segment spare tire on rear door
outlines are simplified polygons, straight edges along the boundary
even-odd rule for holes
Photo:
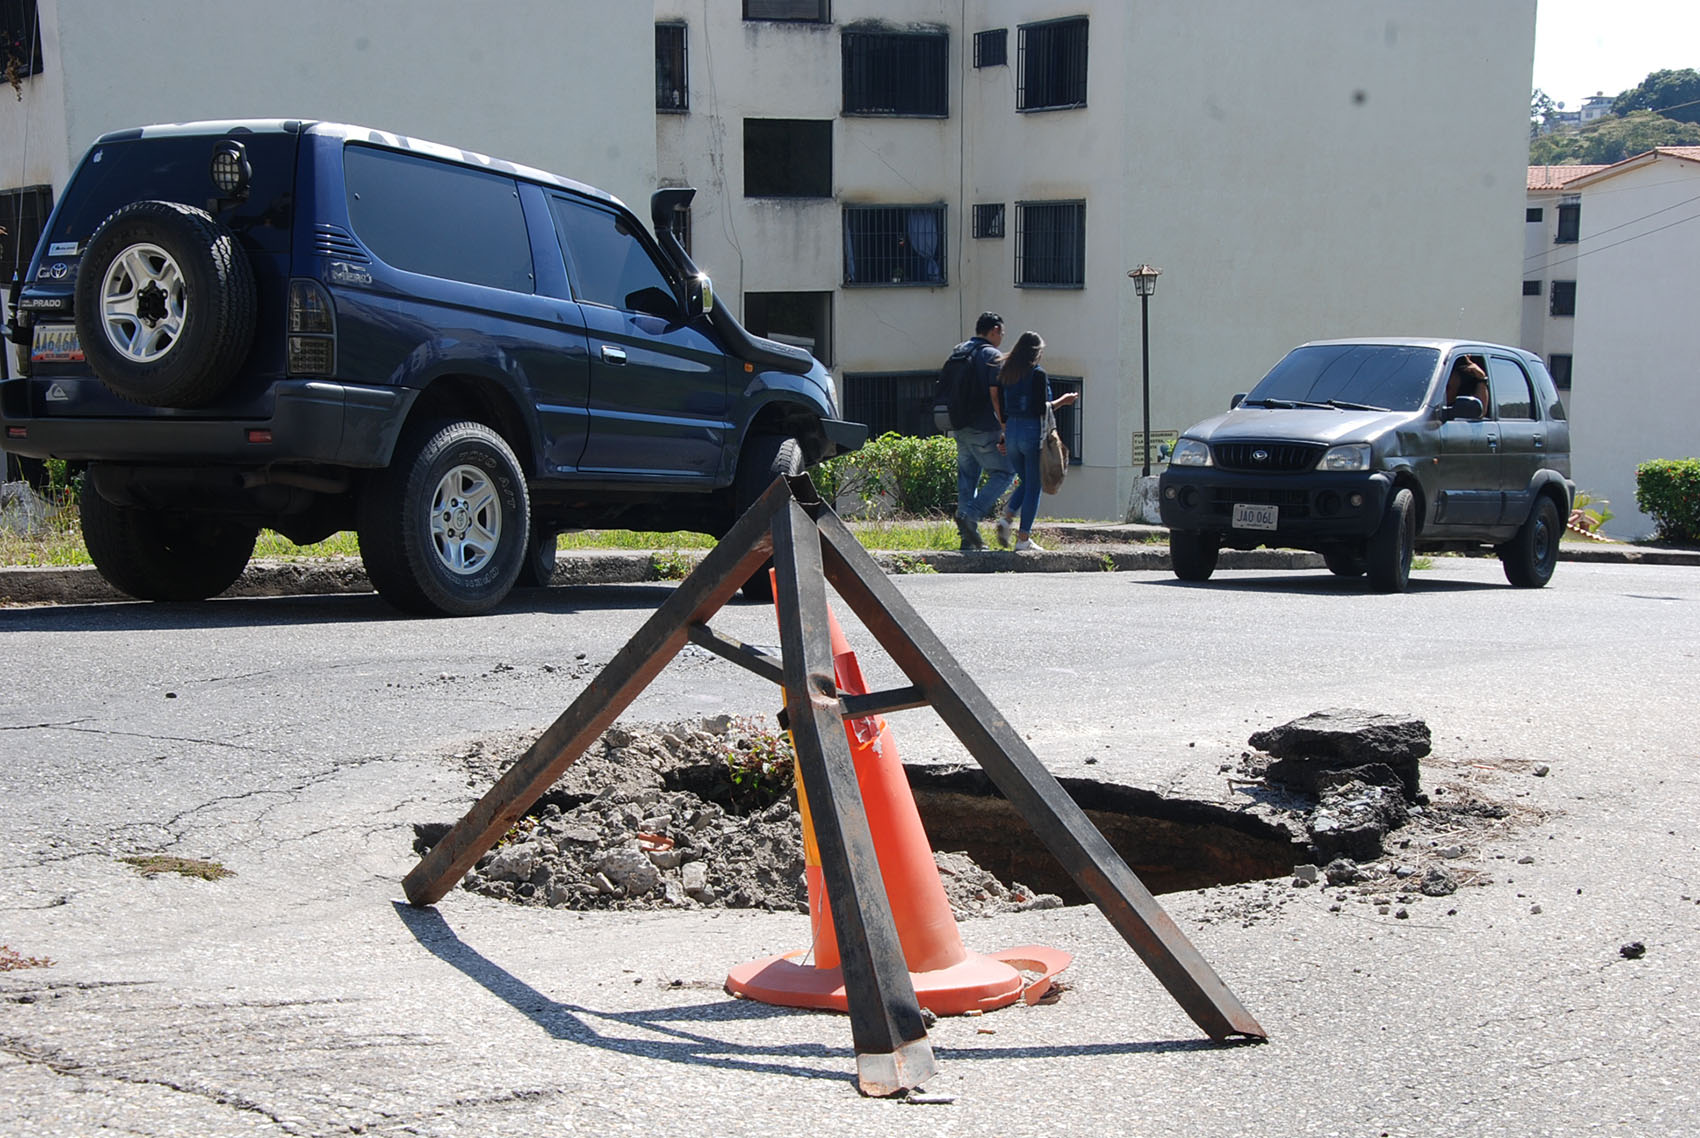
[[[256,319],[255,286],[251,266],[229,230],[204,210],[166,201],[142,201],[128,204],[109,215],[89,240],[77,277],[75,311],[78,338],[88,364],[109,390],[127,400],[148,406],[186,408],[208,405],[222,393],[250,350]]]

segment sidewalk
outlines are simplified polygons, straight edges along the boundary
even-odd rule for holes
[[[1166,527],[1132,523],[1040,523],[1033,536],[1046,547],[1042,552],[1017,554],[993,547],[974,553],[932,550],[874,552],[874,557],[889,573],[928,572],[939,573],[1165,571],[1171,569]],[[307,560],[254,560],[225,597],[256,597],[370,592],[371,588],[357,557]],[[92,567],[0,567],[0,603],[53,604],[99,603],[128,599],[104,581]],[[637,583],[663,579],[651,551],[577,550],[559,553],[554,585]],[[1564,542],[1559,559],[1577,562],[1700,566],[1700,551],[1624,544]],[[1217,567],[1224,570],[1247,569],[1280,570],[1324,568],[1322,556],[1302,550],[1223,550]],[[702,551],[684,550],[678,553],[693,564]]]

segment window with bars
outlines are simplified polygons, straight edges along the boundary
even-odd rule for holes
[[[1007,65],[1007,30],[1001,28],[974,33],[974,67],[979,68]]]
[[[846,419],[867,424],[870,440],[890,431],[917,438],[937,434],[932,410],[938,374],[937,370],[875,373],[846,373],[843,384],[843,413]]]
[[[1050,396],[1053,400],[1067,393],[1078,393],[1083,397],[1072,405],[1056,409],[1055,414],[1059,434],[1070,452],[1070,465],[1080,465],[1083,460],[1083,413],[1084,403],[1082,378],[1049,375]]]
[[[747,21],[780,21],[826,23],[830,22],[830,0],[743,0],[743,19]]]
[[[843,114],[850,115],[887,115],[921,117],[947,117],[949,38],[945,32],[907,33],[845,31],[842,36],[842,76]]]
[[[848,285],[885,285],[934,286],[946,284],[945,206],[931,205],[877,206],[857,205],[844,207],[844,283]]]
[[[42,73],[43,67],[37,0],[0,0],[0,68],[8,82]]]
[[[1562,204],[1558,207],[1557,230],[1554,239],[1555,243],[1576,243],[1579,239],[1579,226],[1580,204]]]
[[[1088,19],[1083,17],[1020,26],[1018,37],[1017,86],[1017,108],[1022,111],[1057,109],[1085,106],[1087,93]]]
[[[1574,317],[1576,306],[1576,281],[1551,281],[1550,292],[1550,314],[1555,317]]]
[[[1084,284],[1085,229],[1085,201],[1065,201],[1061,202],[1016,202],[1016,239],[1014,283],[1019,287],[1081,288]]]
[[[745,294],[742,323],[751,333],[807,350],[824,364],[832,365],[830,312],[832,292],[816,292],[750,292]]]
[[[686,112],[689,107],[687,56],[687,26],[682,23],[657,23],[655,27],[656,110],[666,112]]]
[[[1573,356],[1569,354],[1555,354],[1548,357],[1548,369],[1557,389],[1563,391],[1571,390]]]
[[[748,197],[832,197],[832,120],[746,119],[744,123],[744,194]]]
[[[688,255],[692,252],[691,213],[690,206],[682,208],[675,208],[669,220],[668,226]]]
[[[0,282],[10,282],[15,272],[18,279],[23,279],[51,210],[51,188],[47,186],[34,186],[0,192]]]
[[[1542,207],[1528,207],[1526,210],[1526,223],[1542,223],[1544,214]]]
[[[1543,289],[1541,280],[1526,280],[1522,282],[1522,295],[1525,297],[1539,297],[1542,293]]]
[[[973,226],[972,233],[975,238],[1003,238],[1005,234],[1005,208],[1003,203],[991,203],[987,204],[974,204],[973,209]]]

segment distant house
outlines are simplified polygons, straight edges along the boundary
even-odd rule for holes
[[[1579,119],[1581,124],[1587,124],[1608,116],[1612,113],[1612,107],[1617,96],[1606,96],[1599,92],[1584,99],[1579,110]]]
[[[1546,312],[1530,338],[1531,318],[1525,307],[1525,346],[1546,356],[1556,378],[1562,377],[1572,430],[1574,478],[1579,489],[1608,500],[1615,517],[1604,527],[1611,536],[1633,538],[1650,534],[1654,523],[1635,508],[1635,468],[1647,459],[1700,457],[1700,354],[1696,354],[1693,322],[1700,296],[1694,270],[1700,263],[1700,220],[1691,204],[1700,196],[1700,147],[1659,148],[1606,167],[1534,167],[1529,171],[1529,247],[1536,243],[1535,213],[1556,206],[1559,215],[1541,226],[1540,254],[1526,262],[1524,289],[1544,279]]]

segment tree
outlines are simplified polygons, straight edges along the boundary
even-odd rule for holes
[[[1533,141],[1549,123],[1552,115],[1564,107],[1563,102],[1556,102],[1541,89],[1537,88],[1532,91],[1530,113],[1530,137]]]
[[[1618,95],[1612,105],[1613,115],[1622,116],[1640,110],[1652,111],[1679,122],[1700,123],[1700,72],[1691,69],[1657,71],[1649,74],[1642,83]]]
[[[1636,110],[1624,116],[1603,118],[1574,132],[1544,134],[1531,141],[1530,165],[1611,164],[1658,147],[1700,145],[1700,124],[1678,122],[1648,110]]]

